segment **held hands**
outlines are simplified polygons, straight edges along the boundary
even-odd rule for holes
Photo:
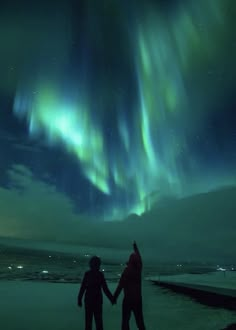
[[[111,304],[114,305],[118,302],[117,301],[115,297],[114,299],[114,295],[111,300]]]

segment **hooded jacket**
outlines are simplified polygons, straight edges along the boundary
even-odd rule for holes
[[[124,292],[124,300],[134,303],[140,302],[142,298],[141,285],[142,261],[141,257],[138,251],[139,250],[136,251],[130,255],[129,260],[127,263],[127,265],[122,274],[117,288],[114,294],[114,299],[116,300],[120,293],[123,288]]]

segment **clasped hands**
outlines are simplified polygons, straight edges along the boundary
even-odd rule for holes
[[[112,305],[115,305],[117,303],[117,299],[113,296],[111,300],[110,300]]]

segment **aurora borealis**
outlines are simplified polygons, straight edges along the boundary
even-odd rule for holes
[[[92,196],[83,208],[83,212],[109,219],[118,219],[131,213],[141,213],[151,206],[152,202],[167,196],[184,196],[217,188],[223,185],[235,183],[235,172],[232,164],[236,164],[235,137],[235,51],[236,47],[234,14],[236,6],[232,0],[137,1],[124,1],[106,0],[98,1],[79,1],[61,1],[55,5],[46,3],[31,4],[23,1],[21,6],[8,4],[1,14],[1,43],[3,78],[0,87],[1,99],[12,98],[11,116],[23,127],[27,124],[28,138],[31,144],[43,142],[47,155],[54,150],[62,150],[78,168],[77,176],[70,174],[70,164],[67,159],[63,169],[63,159],[60,165],[65,173],[63,181],[73,182],[74,196]],[[50,159],[41,153],[37,167],[50,174],[59,190],[63,190],[62,179],[52,168],[46,169]],[[39,175],[36,169],[25,161],[35,175]],[[1,109],[3,118],[5,109]]]

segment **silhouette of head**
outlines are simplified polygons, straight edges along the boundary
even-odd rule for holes
[[[132,253],[129,258],[128,263],[127,261],[127,265],[133,267],[133,268],[137,268],[139,263],[138,256],[137,257],[136,253]]]
[[[101,259],[97,256],[93,256],[90,260],[89,263],[90,269],[93,270],[99,270],[100,268],[101,263]]]

